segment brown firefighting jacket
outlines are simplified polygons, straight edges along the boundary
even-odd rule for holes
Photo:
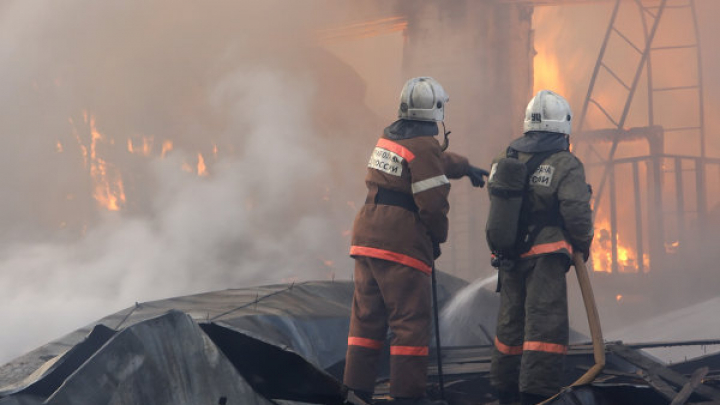
[[[545,159],[534,173],[529,178],[531,211],[530,234],[534,233],[535,227],[542,226],[530,250],[520,255],[523,259],[550,253],[565,253],[570,259],[574,248],[583,252],[589,251],[593,236],[592,212],[590,207],[591,189],[586,182],[583,165],[570,151],[560,151]],[[498,161],[507,156],[505,151],[493,161],[489,182],[493,182],[493,175]],[[524,163],[532,157],[532,153],[519,152],[518,159]],[[549,216],[550,224],[546,223]]]
[[[442,152],[438,141],[432,136],[420,136],[407,139],[392,140],[382,135],[371,155],[366,178],[368,193],[366,202],[357,215],[354,223],[350,255],[372,257],[400,263],[427,273],[431,271],[433,259],[433,242],[442,243],[446,241],[448,232],[448,196],[450,188],[449,178],[460,178],[468,173],[469,164],[466,158],[450,152]],[[380,188],[410,199],[417,208],[412,210],[402,206],[375,203]]]

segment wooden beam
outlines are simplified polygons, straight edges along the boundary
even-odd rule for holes
[[[703,367],[696,370],[692,375],[689,382],[684,385],[682,389],[678,394],[672,401],[670,405],[682,405],[686,403],[690,396],[695,390],[699,386],[702,384],[704,377],[708,374],[709,368],[707,367]]]
[[[684,387],[690,380],[684,376],[668,368],[662,364],[622,344],[611,344],[606,347],[614,354],[629,362],[643,370],[649,375],[656,375],[679,388]],[[715,401],[720,400],[720,391],[711,387],[701,385],[696,388],[697,394]]]

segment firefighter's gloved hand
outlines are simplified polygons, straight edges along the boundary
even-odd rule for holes
[[[574,246],[574,249],[577,251],[582,253],[583,257],[583,260],[586,264],[589,259],[590,253],[589,249],[584,249],[577,247]]]
[[[433,241],[433,258],[436,259],[440,257],[441,253],[440,243]]]
[[[471,182],[474,187],[484,187],[485,183],[484,177],[488,177],[490,173],[483,169],[472,166],[470,166],[468,173],[468,177],[470,178]]]

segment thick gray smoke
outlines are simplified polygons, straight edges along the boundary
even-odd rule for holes
[[[59,3],[27,0],[4,2],[0,9],[0,132],[3,144],[0,154],[0,186],[5,189],[0,217],[4,245],[0,254],[0,323],[0,363],[102,316],[141,301],[219,289],[298,280],[349,277],[352,267],[346,251],[355,201],[363,197],[362,173],[366,156],[356,156],[354,144],[365,142],[359,134],[375,138],[376,118],[363,107],[364,84],[351,68],[314,46],[313,31],[329,15],[323,2],[215,2],[208,4],[167,1],[107,1],[75,0]],[[93,134],[92,121],[103,138],[95,150],[111,172],[122,176],[126,200],[117,212],[108,212],[92,196],[96,186],[88,166]],[[152,149],[144,156],[128,153],[127,139],[139,149],[143,138],[151,138]],[[198,153],[204,155],[208,176],[197,176]],[[173,142],[173,149],[159,153],[163,141]]]

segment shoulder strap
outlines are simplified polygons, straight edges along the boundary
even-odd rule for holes
[[[516,245],[520,253],[524,253],[530,249],[541,230],[545,227],[552,224],[551,215],[545,215],[535,222],[535,227],[533,231],[528,233],[528,228],[531,221],[530,215],[531,209],[531,203],[529,198],[527,198],[530,188],[529,180],[544,160],[554,154],[563,151],[558,149],[536,153],[526,162],[527,172],[525,182],[525,196],[521,207],[520,220],[520,240],[518,240],[519,246]]]
[[[534,154],[526,163],[527,171],[528,176],[532,176],[544,160],[552,155],[563,150],[549,150],[551,151],[542,152]]]

